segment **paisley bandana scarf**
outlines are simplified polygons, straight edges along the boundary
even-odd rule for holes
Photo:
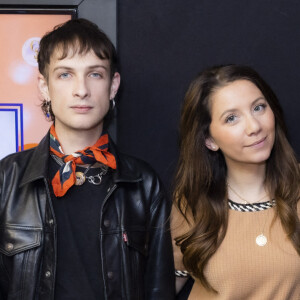
[[[50,152],[56,156],[62,159],[63,163],[58,171],[53,178],[52,183],[54,193],[57,197],[61,197],[65,195],[69,188],[75,184],[76,178],[75,172],[76,170],[76,165],[92,164],[96,162],[99,162],[113,169],[116,169],[116,161],[114,155],[108,152],[108,145],[109,141],[107,133],[102,134],[96,143],[92,146],[76,152],[69,155],[64,154],[56,134],[54,125],[52,125],[50,129]]]

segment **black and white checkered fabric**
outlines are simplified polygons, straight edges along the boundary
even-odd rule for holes
[[[265,210],[271,208],[276,205],[276,202],[274,198],[273,200],[259,203],[247,204],[242,204],[231,201],[233,200],[228,199],[228,201],[229,209],[230,209],[243,212],[252,212]]]
[[[189,275],[189,273],[187,271],[175,270],[175,276],[178,277],[188,277]]]

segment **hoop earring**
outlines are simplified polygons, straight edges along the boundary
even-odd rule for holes
[[[111,100],[110,98],[110,109],[111,111],[114,110],[115,106],[115,101],[113,97]]]

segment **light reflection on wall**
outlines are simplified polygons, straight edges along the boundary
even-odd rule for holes
[[[36,145],[46,133],[50,126],[50,123],[46,121],[44,116],[40,108],[41,99],[38,92],[37,85],[38,69],[36,60],[39,42],[40,38],[47,32],[53,29],[55,25],[63,23],[72,17],[69,15],[23,14],[0,14],[0,68],[2,72],[0,83],[0,104],[23,104],[23,114],[22,119],[18,116],[19,120],[17,131],[15,131],[11,124],[16,124],[15,114],[8,110],[0,109],[0,128],[6,130],[10,134],[0,134],[0,159],[6,155],[12,152],[12,145],[21,140],[20,136],[15,136],[21,134],[21,124],[24,129],[24,145],[19,145],[18,149],[26,149]],[[4,145],[10,145],[8,148]]]

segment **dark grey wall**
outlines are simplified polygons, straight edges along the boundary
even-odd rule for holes
[[[141,1],[131,0],[87,0],[0,0],[0,4],[37,5],[76,5],[79,9],[79,17],[87,18],[96,23],[108,34],[114,43],[118,45],[122,83],[118,102],[118,143],[122,150],[142,158],[151,163],[168,185],[172,175],[177,157],[177,126],[182,99],[189,82],[200,70],[210,65],[225,63],[243,63],[253,66],[267,80],[279,97],[285,112],[292,143],[296,151],[300,155],[300,138],[298,134],[298,116],[300,109],[298,97],[298,72],[300,65],[300,42],[299,38],[300,18],[300,2],[296,0],[272,0],[249,1],[231,0],[227,1],[217,0],[206,1],[202,0],[145,0]],[[111,134],[116,135],[115,122]]]
[[[300,41],[299,37],[300,19],[300,2],[295,0],[272,0],[249,1],[231,0],[227,1],[171,0],[146,0],[140,1],[132,0],[120,1],[118,3],[118,42],[123,82],[119,106],[118,141],[122,149],[144,159],[152,164],[167,184],[169,184],[177,157],[177,127],[181,103],[188,84],[197,73],[207,66],[226,63],[240,63],[252,66],[266,79],[278,96],[284,109],[293,146],[300,155],[299,117],[300,107],[298,85],[298,71],[300,67]]]

